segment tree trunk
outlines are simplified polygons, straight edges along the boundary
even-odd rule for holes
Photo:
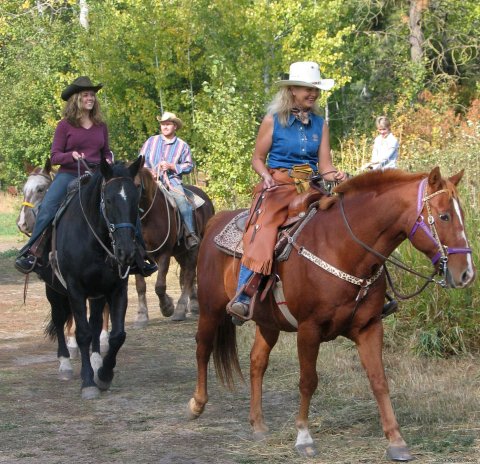
[[[79,0],[80,11],[80,15],[79,20],[81,25],[84,29],[88,30],[89,26],[88,17],[88,12],[89,8],[88,7],[87,0]]]
[[[422,29],[422,16],[424,11],[428,8],[429,0],[410,0],[409,24],[410,32],[411,56],[411,60],[416,63],[420,63],[423,61],[424,53],[423,49],[424,37]]]

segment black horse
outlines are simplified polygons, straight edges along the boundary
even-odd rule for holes
[[[52,306],[52,319],[49,330],[61,337],[69,314],[73,313],[76,325],[76,337],[81,355],[82,398],[91,399],[99,396],[99,389],[107,390],[113,378],[117,354],[125,340],[125,317],[127,306],[128,267],[134,263],[137,248],[135,239],[139,194],[133,180],[143,163],[142,157],[128,167],[121,162],[111,166],[103,159],[99,168],[85,184],[81,183],[78,191],[69,203],[54,231],[49,261],[47,255],[50,250],[45,250],[43,262],[48,264],[34,269],[47,284],[47,297]],[[95,374],[89,355],[89,347],[93,340],[99,340],[95,332],[101,330],[102,313],[105,301],[109,304],[111,323],[108,351]],[[90,315],[90,325],[86,315],[86,300],[91,298]]]

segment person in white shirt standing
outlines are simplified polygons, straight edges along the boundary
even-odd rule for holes
[[[395,168],[399,150],[399,144],[397,138],[392,133],[389,119],[385,116],[379,116],[376,120],[376,126],[379,134],[375,139],[373,148],[371,161],[363,166],[362,165],[362,170],[369,169],[376,169]]]

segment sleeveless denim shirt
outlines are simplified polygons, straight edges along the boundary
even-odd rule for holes
[[[310,113],[309,118],[309,123],[305,125],[300,122],[293,114],[291,114],[285,127],[280,124],[277,114],[273,114],[274,124],[272,139],[272,145],[268,156],[267,165],[270,168],[285,168],[289,169],[294,165],[308,163],[315,173],[318,171],[318,152],[321,142],[324,119],[318,115]]]

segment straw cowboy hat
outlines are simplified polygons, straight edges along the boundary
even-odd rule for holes
[[[103,84],[94,85],[91,81],[89,77],[85,76],[81,76],[76,79],[68,86],[62,91],[61,98],[66,102],[73,94],[78,93],[85,90],[93,90],[95,93],[103,87]]]
[[[174,123],[177,127],[177,130],[180,130],[182,128],[183,124],[182,120],[175,115],[174,113],[168,112],[164,112],[162,116],[157,116],[157,119],[160,123],[169,121]]]
[[[319,67],[317,63],[313,62],[296,62],[290,65],[289,79],[276,82],[277,85],[282,86],[299,86],[315,88],[322,90],[329,90],[333,88],[334,84],[334,79],[321,79]]]

